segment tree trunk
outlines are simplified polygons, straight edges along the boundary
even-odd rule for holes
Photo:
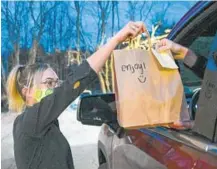
[[[147,21],[146,20],[148,17],[153,7],[153,3],[151,2],[150,1],[151,4],[148,10],[146,9],[147,12],[146,15],[143,16],[143,21]]]
[[[36,60],[38,45],[38,43],[36,39],[33,40],[32,48],[30,49],[30,53],[29,62],[27,63],[31,64],[34,64]]]
[[[102,1],[98,1],[98,3],[101,13],[101,18],[100,16],[101,21],[101,25],[99,31],[101,33],[98,33],[100,37],[99,38],[99,42],[100,46],[102,45],[105,39],[105,31],[106,21],[107,17],[106,16],[108,12],[109,0],[108,2],[106,1],[103,2],[106,3],[105,6],[104,6]]]
[[[20,63],[19,54],[20,56],[20,50],[19,41],[15,44],[14,45],[14,64],[12,65],[16,65]]]
[[[56,35],[56,20],[58,12],[57,14],[57,8],[55,8],[53,14],[54,12],[53,23],[53,43],[54,49],[57,48],[57,44]]]
[[[114,20],[115,16],[114,13],[115,3],[116,2],[112,1],[112,37],[114,34]]]
[[[59,31],[58,31],[60,35],[59,42],[60,49],[62,49],[62,39],[63,29],[62,28],[63,24],[63,20],[61,16],[60,21],[58,18],[59,24]],[[63,9],[63,8],[62,6],[60,10],[60,11],[62,15]]]
[[[5,90],[6,92],[6,73],[3,66],[3,62],[1,65],[1,79],[4,85],[3,87]]]
[[[133,1],[134,2],[130,1],[127,3],[129,3],[128,7],[129,5],[129,11],[128,12],[130,16],[130,18],[128,18],[132,21],[136,20],[135,19],[135,2]]]
[[[118,30],[120,30],[120,23],[119,10],[119,5],[118,7],[119,2],[117,2],[116,9],[117,18],[118,26]]]
[[[147,2],[143,2],[143,3],[140,9],[140,21],[142,21],[143,14],[143,10],[146,3]]]
[[[8,103],[7,96],[6,81],[6,76],[5,71],[2,63],[1,66],[1,104],[2,112],[8,111]]]
[[[75,1],[74,3],[76,10],[77,14],[76,21],[76,36],[77,34],[76,44],[77,54],[76,59],[79,65],[81,63],[81,59],[80,44],[80,3],[79,1]]]

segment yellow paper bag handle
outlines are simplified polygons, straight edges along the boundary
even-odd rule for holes
[[[151,48],[152,46],[151,37],[149,31],[146,29],[145,31],[147,35],[149,47]]]

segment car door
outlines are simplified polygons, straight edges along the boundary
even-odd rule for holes
[[[113,158],[114,167],[131,168],[156,168],[185,169],[217,169],[217,143],[212,142],[203,136],[196,133],[191,130],[182,131],[161,127],[150,129],[127,130],[123,137],[114,136],[113,143]],[[192,49],[196,54],[208,57],[210,48],[215,36],[217,28],[217,7],[217,3],[209,3],[205,2],[201,6],[197,4],[197,8],[193,8],[181,21],[185,23],[178,23],[176,28],[171,33],[169,38]],[[188,69],[183,64],[181,60],[179,63],[183,82],[184,85],[192,90],[200,87],[202,81]],[[186,99],[190,101],[191,97]],[[194,14],[196,10],[198,14]]]
[[[214,137],[213,141],[214,143],[207,145],[207,151],[208,153],[201,154],[198,160],[195,168],[199,169],[208,168],[206,169],[213,168],[217,168],[217,163],[216,165],[217,159],[217,135],[216,137],[217,131],[217,125],[215,125],[215,130],[213,134]],[[217,51],[217,30],[215,36],[215,37],[212,43],[211,50],[209,56],[210,57],[214,57],[214,54],[216,57]],[[216,63],[217,65],[217,58],[215,58]],[[214,113],[212,114],[216,116],[216,112]],[[210,123],[209,119],[207,122],[208,123]],[[215,84],[215,87],[217,87],[217,84]],[[216,118],[215,120],[217,120]],[[199,127],[201,127],[200,125]]]

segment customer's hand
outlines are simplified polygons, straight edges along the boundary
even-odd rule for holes
[[[128,38],[133,38],[137,36],[139,34],[145,32],[146,29],[144,23],[139,21],[140,22],[131,22],[133,21],[130,22],[121,29],[114,37],[117,41],[119,43],[123,42],[124,41]]]
[[[161,52],[169,50],[173,53],[175,59],[184,59],[184,58],[186,55],[188,51],[188,48],[185,47],[170,40],[166,39],[163,39],[159,41],[156,46],[158,51]]]
[[[194,121],[181,121],[183,122],[180,121],[178,122],[176,122],[168,126],[171,128],[177,129],[180,130],[192,129],[194,125]]]

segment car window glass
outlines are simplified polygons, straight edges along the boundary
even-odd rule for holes
[[[199,56],[205,57],[207,58],[209,54],[210,47],[214,38],[216,30],[217,30],[217,25],[212,26],[211,24],[207,29],[202,30],[202,31],[196,38],[192,36],[196,36],[194,35],[190,35],[189,37],[190,39],[194,39],[190,45],[188,46],[187,47],[193,51]],[[184,66],[183,61],[179,61],[180,71],[183,83],[185,87],[185,91],[192,91],[196,88],[200,87],[202,82],[202,79],[201,79],[194,74],[191,70]]]
[[[211,46],[215,36],[217,32],[217,24],[216,20],[215,22],[211,21],[213,22],[206,24],[203,23],[200,28],[202,28],[200,30],[196,29],[195,31],[191,31],[191,34],[187,35],[187,37],[183,43],[187,44],[189,45],[184,45],[189,48],[193,51],[200,57],[204,57],[208,58]],[[192,92],[197,88],[201,87],[202,81],[204,79],[201,79],[194,74],[191,70],[184,66],[183,61],[179,61],[180,72],[182,80],[184,85],[185,91],[185,93]],[[202,138],[202,136],[192,131],[193,130],[189,130],[184,133],[186,134],[195,136],[195,138]],[[213,149],[209,150],[217,154],[217,149],[215,145]],[[206,144],[212,144],[209,140]],[[182,133],[184,132],[182,131],[178,131]],[[192,98],[188,98],[190,99],[189,102]]]
[[[214,38],[214,35],[210,36],[209,35],[205,36],[207,35],[202,35],[195,39],[195,41],[191,44],[189,48],[193,51],[195,51],[198,55],[203,56],[207,58],[209,54],[209,50],[211,45]]]

